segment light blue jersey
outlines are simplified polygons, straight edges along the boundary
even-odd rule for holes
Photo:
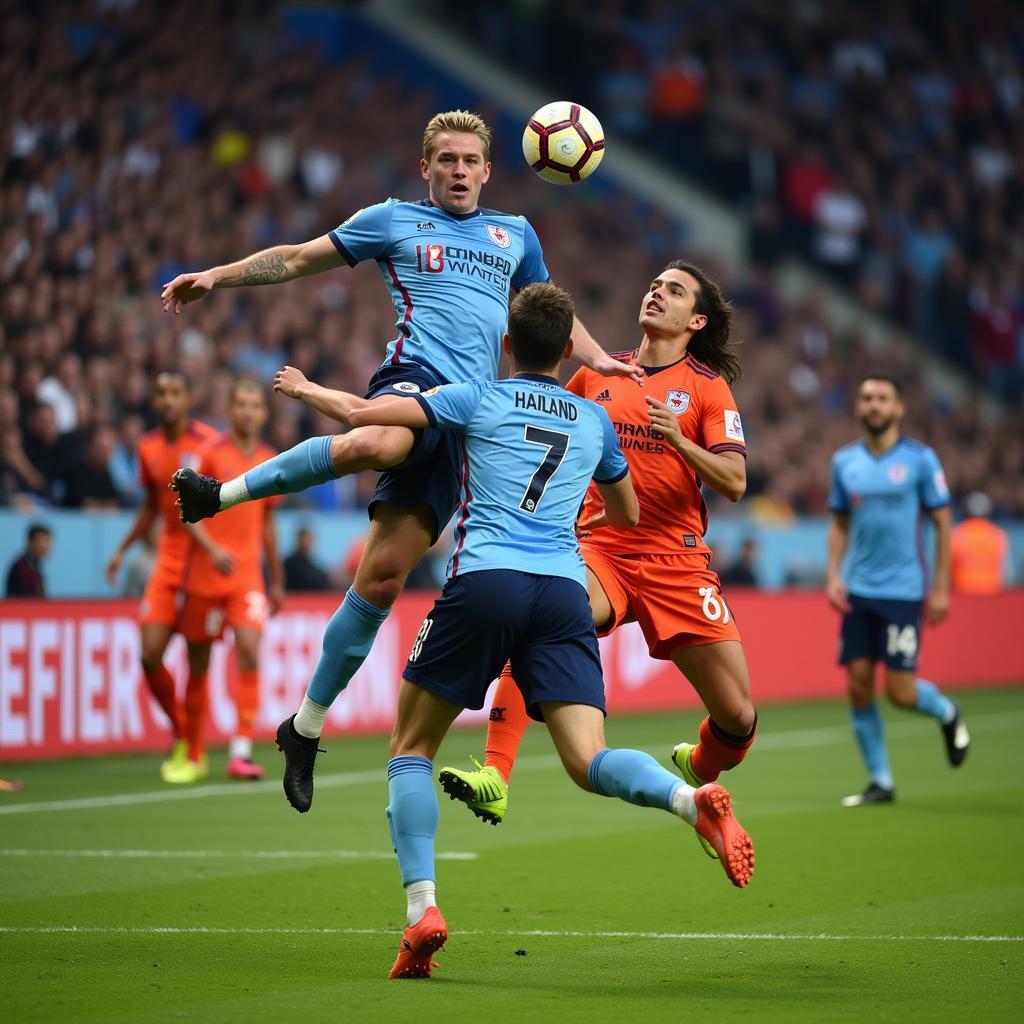
[[[902,436],[891,448],[876,457],[862,440],[838,450],[832,460],[829,507],[832,512],[849,516],[849,543],[845,565],[845,580],[848,592],[858,596],[899,600],[922,601],[930,585],[922,537],[923,513],[948,505],[950,498],[942,467],[934,451],[920,443]]]
[[[493,380],[497,373],[501,341],[507,325],[510,287],[520,289],[534,282],[546,282],[550,278],[537,237],[527,219],[481,208],[467,215],[452,214],[426,200],[409,203],[390,198],[383,203],[363,208],[328,235],[351,267],[367,259],[376,259],[396,309],[398,337],[388,344],[385,364],[416,363],[429,369],[443,381]]]
[[[554,378],[529,374],[495,382],[473,381],[448,385],[416,396],[432,425],[459,429],[464,434],[466,453],[462,478],[462,499],[456,527],[456,548],[449,565],[449,576],[489,569],[507,569],[572,579],[586,588],[586,572],[573,526],[591,480],[611,484],[629,472],[610,419],[601,407],[562,388]]]

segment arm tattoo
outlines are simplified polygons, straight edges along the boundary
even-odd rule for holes
[[[266,256],[259,257],[250,261],[244,266],[240,283],[244,285],[260,285],[277,283],[285,279],[287,272],[284,256],[280,252]]]

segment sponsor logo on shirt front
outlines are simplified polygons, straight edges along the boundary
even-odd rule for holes
[[[417,231],[433,231],[437,230],[435,225],[431,222],[427,221],[416,225]]]
[[[741,418],[738,411],[725,409],[724,411],[725,431],[726,437],[741,442],[745,441],[742,425]]]
[[[690,405],[691,397],[689,392],[682,390],[671,390],[667,392],[666,404],[671,411],[676,415],[680,415],[686,412]]]
[[[509,248],[512,240],[510,232],[506,229],[496,225],[487,224],[486,228],[489,236],[493,242],[503,249]]]

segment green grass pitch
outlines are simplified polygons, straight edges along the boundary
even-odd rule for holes
[[[1021,770],[1024,688],[959,696],[975,744],[963,769],[949,769],[934,722],[886,709],[898,802],[891,806],[843,810],[838,799],[865,784],[841,702],[764,707],[760,737],[748,762],[725,778],[757,847],[757,874],[747,891],[734,890],[683,824],[665,814],[581,793],[562,775],[542,727],[530,729],[513,784],[509,816],[499,828],[488,827],[442,796],[437,892],[452,933],[431,981],[387,981],[405,908],[386,828],[385,739],[329,740],[312,812],[300,817],[287,806],[279,788],[277,751],[259,749],[271,781],[230,784],[222,778],[224,754],[214,754],[211,782],[186,792],[161,786],[155,756],[1,766],[0,777],[24,779],[21,793],[0,793],[0,1016],[7,1021],[111,1022],[410,1021],[861,1021],[1024,1020],[1024,774]],[[649,750],[666,763],[672,743],[694,735],[698,717],[691,714],[609,719],[609,743]],[[482,732],[453,732],[436,767],[481,751]]]

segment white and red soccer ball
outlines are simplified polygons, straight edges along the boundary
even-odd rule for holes
[[[567,101],[555,101],[540,108],[529,120],[523,133],[522,146],[525,159],[532,169],[545,180],[557,184],[573,184],[585,179],[596,170],[603,158],[605,146],[604,130],[596,116],[580,104]]]

